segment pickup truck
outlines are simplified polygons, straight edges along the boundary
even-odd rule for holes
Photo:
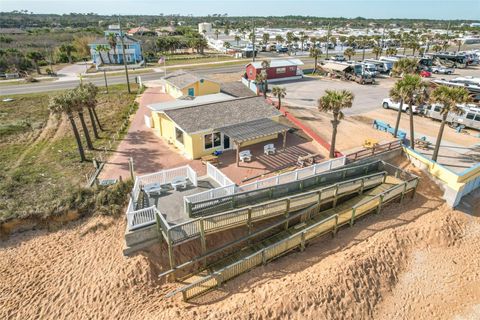
[[[442,66],[433,66],[431,69],[433,73],[437,74],[441,73],[442,74],[453,74],[455,70],[452,68],[450,68]]]
[[[385,98],[382,103],[382,107],[385,109],[393,109],[398,110],[400,105],[400,103],[392,101],[390,98]],[[416,105],[412,106],[412,110],[414,114],[422,114],[424,109],[423,106],[414,106]],[[407,113],[411,113],[410,112],[408,104],[404,103],[401,110]]]

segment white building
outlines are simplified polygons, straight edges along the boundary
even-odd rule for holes
[[[204,31],[208,33],[212,32],[212,25],[211,23],[203,22],[198,24],[198,31],[201,35],[203,32]]]

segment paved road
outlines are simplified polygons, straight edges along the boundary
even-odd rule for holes
[[[57,81],[45,83],[41,83],[0,86],[0,95],[10,95],[43,92],[61,90],[73,88],[79,84],[78,79],[73,81]],[[203,65],[187,69],[192,70],[198,73],[206,74],[219,73],[225,73],[240,72],[244,69],[244,65],[230,66],[221,66],[217,67]],[[163,72],[148,72],[140,75],[143,81],[154,80],[158,80],[163,76]],[[125,75],[107,75],[108,84],[115,84],[126,83]],[[104,85],[104,80],[102,76],[97,77],[92,77],[84,80],[91,82],[100,87]],[[135,83],[135,77],[139,74],[130,74],[130,82]],[[306,63],[312,63],[314,59],[308,58],[301,59]]]

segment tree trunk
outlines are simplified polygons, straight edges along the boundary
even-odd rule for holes
[[[337,119],[338,115],[334,113],[334,120],[331,121],[333,130],[332,131],[331,145],[330,147],[329,154],[329,158],[335,158],[335,148],[337,131],[338,121]]]
[[[69,63],[70,64],[72,64],[72,58],[71,54],[69,54],[67,55]]]
[[[366,60],[365,59],[365,46],[363,47],[362,56],[362,61]]]
[[[34,61],[34,62],[36,69],[37,73],[40,74],[41,74],[41,71],[39,65],[38,66],[38,61]]]
[[[440,126],[437,138],[434,151],[432,157],[432,161],[437,161],[438,156],[441,142],[447,117],[447,113],[442,116],[442,119],[441,126]]]
[[[414,128],[412,104],[410,102],[409,105],[409,110],[410,128],[410,146],[413,150],[414,148]]]
[[[101,138],[99,137],[96,125],[96,122],[93,113],[92,108],[88,108],[88,111],[94,134],[94,137],[97,139]]]
[[[98,116],[96,112],[96,109],[94,108],[92,108],[93,113],[98,125],[98,126],[101,131],[105,131],[102,126],[98,118]]]
[[[102,52],[99,52],[99,55],[102,65],[106,64],[104,62],[104,60],[102,56]]]
[[[115,63],[117,64],[119,63],[118,59],[119,61],[118,56],[116,50],[116,45],[114,48],[114,55],[113,55]]]
[[[93,146],[89,133],[88,128],[87,128],[83,114],[83,112],[78,112],[78,113],[82,127],[82,128],[84,132],[87,144],[87,148],[90,150],[94,150]]]
[[[403,48],[403,55],[405,55],[406,49],[405,45]]]
[[[399,125],[401,118],[402,111],[403,107],[403,100],[404,99],[400,100],[400,103],[397,115],[397,117],[394,132],[394,137],[396,138],[398,133]]]
[[[280,110],[281,106],[281,96],[278,96],[278,110]]]
[[[73,117],[72,115],[69,115],[68,118],[70,122],[76,141],[78,149],[80,155],[81,161],[82,162],[86,160],[84,150],[81,141],[80,136]]]
[[[264,86],[264,97],[266,98],[267,93],[268,89],[268,81],[269,80],[265,79]]]

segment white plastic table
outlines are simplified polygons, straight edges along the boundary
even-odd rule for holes
[[[185,189],[187,184],[187,180],[186,177],[182,177],[178,176],[180,177],[174,177],[172,180],[171,184],[174,190],[177,191],[179,187],[182,187],[184,189]]]
[[[161,184],[157,182],[156,183],[152,183],[144,185],[143,189],[149,196],[150,194],[151,193],[155,193],[153,192],[161,193]]]

